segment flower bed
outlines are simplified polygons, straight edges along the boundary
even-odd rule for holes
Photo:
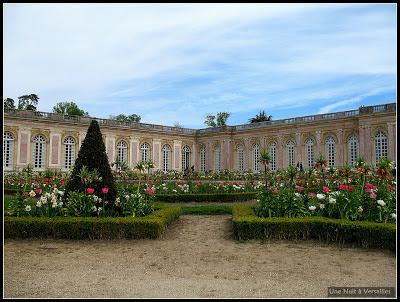
[[[322,217],[290,218],[284,217],[261,218],[257,216],[254,210],[254,206],[249,206],[239,205],[233,207],[233,216],[232,225],[234,234],[239,240],[254,239],[281,239],[292,240],[315,239],[327,242],[334,242],[342,244],[347,243],[362,247],[381,248],[388,249],[392,251],[396,251],[396,223],[383,223],[352,221],[340,219],[333,219]]]
[[[131,239],[142,238],[157,238],[161,236],[168,225],[182,214],[180,207],[163,207],[156,210],[149,215],[144,217],[108,217],[104,218],[88,217],[4,217],[4,238],[22,238],[37,237],[42,238],[49,237],[71,239],[90,239],[123,238]]]

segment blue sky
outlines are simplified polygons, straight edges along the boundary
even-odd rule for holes
[[[59,102],[74,102],[93,117],[104,118],[122,113],[141,115],[141,122],[165,125],[179,124],[188,128],[206,128],[204,115],[225,111],[231,113],[228,125],[244,124],[262,110],[274,120],[292,117],[356,109],[360,106],[375,105],[396,102],[397,61],[396,4],[268,4],[264,3],[242,4],[43,4],[3,4],[3,99],[9,97],[18,102],[18,96],[35,93],[40,97],[38,110],[48,112]]]

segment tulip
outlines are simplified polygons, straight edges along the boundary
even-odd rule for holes
[[[87,188],[87,192],[90,194],[94,193],[95,190],[92,188]]]
[[[382,200],[377,200],[377,202],[380,206],[384,206],[387,204]]]
[[[109,188],[102,188],[102,192],[105,194],[107,194],[109,190]]]

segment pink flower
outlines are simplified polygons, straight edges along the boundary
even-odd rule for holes
[[[316,193],[310,192],[307,194],[311,196],[316,196]]]
[[[92,188],[87,188],[87,192],[90,194],[94,193],[95,190]]]
[[[297,187],[296,186],[297,190],[301,191],[302,189],[303,191],[304,187],[298,186]]]
[[[102,188],[102,192],[105,194],[107,194],[109,190],[109,188]]]
[[[153,194],[154,192],[154,191],[150,189],[146,189],[146,192],[150,194]]]
[[[36,194],[40,194],[41,192],[41,190],[40,189],[36,189],[35,192]]]
[[[279,193],[279,190],[275,189],[275,190],[271,192],[273,193]]]
[[[372,193],[370,195],[371,198],[376,198],[378,196],[376,194]]]
[[[323,187],[323,191],[325,192],[329,192],[329,188],[327,187]]]

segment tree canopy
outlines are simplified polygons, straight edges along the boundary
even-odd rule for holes
[[[127,116],[123,114],[120,114],[116,116],[110,115],[110,119],[121,121],[125,121],[140,122],[141,118],[141,116],[136,114],[132,114]]]
[[[37,109],[38,102],[39,98],[36,94],[31,94],[29,95],[25,95],[18,97],[19,100],[18,105],[18,109],[36,111]]]
[[[88,112],[86,112],[78,108],[77,104],[76,104],[73,102],[59,102],[53,108],[53,113],[56,113],[66,115],[88,116],[89,116]]]
[[[258,122],[271,121],[272,119],[272,115],[266,116],[265,112],[260,110],[260,113],[255,115],[257,116],[253,118],[251,118],[249,119],[249,123],[254,123]]]
[[[4,100],[4,104],[3,106],[4,108],[15,109],[15,107],[14,100],[11,98],[7,98],[5,99]]]
[[[205,120],[206,119],[204,123],[210,127],[217,127],[226,126],[228,118],[230,117],[231,113],[225,112],[221,112],[217,113],[217,118],[215,123],[215,116],[211,114],[208,114],[205,116]]]

